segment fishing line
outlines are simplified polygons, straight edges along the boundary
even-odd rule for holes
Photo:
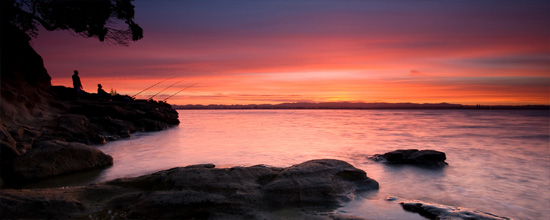
[[[169,78],[168,78],[159,82],[156,83],[148,87],[132,96],[130,97],[134,98],[138,95],[147,90],[157,85],[170,79],[172,79],[176,77],[171,77]]]
[[[179,80],[181,81],[176,81],[178,82],[174,83],[171,85],[163,89],[149,98],[149,99],[153,99],[153,97],[154,97],[167,89],[172,87],[182,81],[184,80]]]
[[[180,90],[172,95],[169,96],[163,100],[163,102],[167,102],[165,101],[172,97],[189,88],[198,84],[199,83],[195,83],[195,84],[190,85]]]

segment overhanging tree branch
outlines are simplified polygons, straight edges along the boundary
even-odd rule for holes
[[[49,31],[58,30],[70,30],[84,37],[93,37],[97,38],[101,41],[127,46],[130,40],[136,41],[144,37],[142,28],[133,21],[134,17],[134,7],[131,0],[79,0],[75,1],[57,0],[1,0],[2,12],[2,22],[8,22],[18,27],[23,31],[33,37],[37,35],[37,23]],[[112,20],[126,25],[126,28],[112,28],[105,25]]]

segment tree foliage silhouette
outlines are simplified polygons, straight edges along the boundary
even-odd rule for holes
[[[99,39],[100,41],[123,45],[128,45],[129,40],[136,41],[143,38],[143,30],[139,25],[134,22],[134,7],[131,0],[1,0],[1,15],[2,23],[7,22],[13,24],[33,38],[37,36],[37,26],[40,25],[49,31],[58,30],[68,30],[84,37],[94,37]]]

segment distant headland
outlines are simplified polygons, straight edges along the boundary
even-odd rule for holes
[[[318,103],[299,102],[295,103],[267,104],[252,104],[242,105],[238,104],[232,105],[220,105],[216,104],[206,105],[172,105],[173,108],[185,110],[186,109],[499,109],[522,110],[550,110],[550,105],[468,105],[444,103],[425,103],[421,104],[417,103],[379,103],[345,102],[322,102]]]

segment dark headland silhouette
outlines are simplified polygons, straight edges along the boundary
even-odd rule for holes
[[[443,103],[426,103],[422,104],[416,103],[368,103],[346,102],[323,102],[317,103],[300,102],[296,103],[266,104],[230,105],[172,105],[176,109],[501,109],[536,110],[550,110],[550,105],[516,105],[518,106],[510,105],[467,105]]]
[[[129,0],[105,1],[26,1],[22,3],[8,0],[4,0],[0,2],[1,30],[1,52],[0,147],[0,187],[19,187],[21,183],[54,176],[107,166],[113,164],[113,158],[90,145],[101,144],[111,140],[127,137],[133,132],[162,130],[179,123],[177,112],[168,104],[161,102],[132,100],[123,96],[112,97],[112,102],[84,91],[76,70],[73,76],[74,83],[73,88],[52,85],[50,76],[44,66],[42,59],[30,45],[31,36],[36,36],[36,25],[39,24],[47,30],[70,30],[85,37],[93,37],[103,41],[122,44],[141,39],[143,34],[141,28],[133,22],[133,6]],[[128,25],[128,29],[115,29],[107,27],[113,19],[121,20]],[[0,207],[3,213],[8,209]]]

